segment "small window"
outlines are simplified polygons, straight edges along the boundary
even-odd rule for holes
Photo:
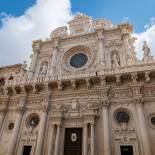
[[[14,126],[14,123],[12,121],[10,124],[9,122],[8,128],[9,130],[13,130]]]
[[[152,125],[155,125],[155,116],[153,116],[152,118],[151,116],[151,121]]]
[[[38,125],[39,121],[39,117],[37,116],[33,116],[30,120],[30,126],[34,127]]]
[[[128,123],[129,121],[129,114],[127,112],[121,111],[119,112],[117,112],[116,115],[116,119],[118,123]]]
[[[150,115],[149,118],[149,122],[148,122],[150,127],[155,130],[155,113],[154,113]]]
[[[36,127],[39,123],[40,119],[38,115],[36,114],[32,114],[29,116],[28,117],[26,121],[26,124],[27,126],[32,128]]]

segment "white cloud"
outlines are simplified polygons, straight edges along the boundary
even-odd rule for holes
[[[39,39],[41,38],[44,39],[50,35],[51,31],[55,28],[59,26],[66,25],[67,21],[69,21],[72,17],[70,0],[37,0],[35,5],[27,9],[23,15],[19,17],[14,17],[10,15],[5,14],[7,13],[0,12],[0,23],[2,23],[2,26],[0,28],[0,66],[1,66],[18,63],[22,63],[24,59],[25,60],[28,60],[29,57],[32,52],[31,46],[32,42],[32,40]],[[138,39],[135,44],[138,57],[142,58],[143,53],[142,48],[143,41],[146,40],[151,49],[151,53],[155,56],[155,42],[154,44],[155,36],[155,17],[152,17],[150,23],[145,26],[146,30],[145,32],[134,34]],[[130,21],[129,17],[126,17],[121,21],[124,22]]]
[[[0,66],[3,65],[13,64],[21,62],[26,59],[26,61],[32,52],[31,47],[32,40],[39,39],[41,38],[44,39],[49,36],[52,30],[57,27],[62,25],[66,25],[67,21],[71,19],[72,17],[71,12],[71,8],[70,0],[37,0],[35,5],[27,9],[23,15],[19,17],[15,17],[8,15],[4,13],[0,13],[1,17],[2,26],[0,29]]]
[[[151,50],[151,54],[155,57],[155,18],[151,18],[151,23],[149,24],[147,24],[146,29],[146,31],[141,33],[134,34],[134,35],[137,39],[137,40],[135,44],[137,54],[138,58],[140,58],[141,59],[143,55],[142,46],[143,45],[143,41],[147,41],[148,45],[149,46]]]

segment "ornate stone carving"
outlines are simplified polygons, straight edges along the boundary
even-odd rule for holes
[[[83,14],[79,13],[81,14],[79,14],[76,16],[75,17],[73,20],[68,23],[69,25],[70,34],[74,35],[79,34],[86,33],[90,31],[91,31],[92,22],[92,18]]]
[[[127,134],[131,134],[135,133],[135,129],[133,128],[124,128],[126,129],[122,128],[118,128],[114,129],[115,134],[122,135]]]
[[[132,95],[133,95],[131,90],[126,88],[127,89],[123,88],[125,89],[112,89],[109,93],[109,97],[114,98],[125,98],[132,97]]]
[[[94,21],[93,24],[93,28],[95,29],[99,29],[108,28],[112,27],[112,22],[110,20],[104,19],[98,19]]]
[[[68,35],[67,31],[67,27],[65,26],[57,28],[53,31],[52,32],[50,36],[52,37],[50,38],[64,37]]]
[[[140,98],[142,94],[141,93],[142,85],[133,85],[132,87],[131,85],[132,94],[135,96],[140,96]]]
[[[72,100],[72,105],[71,106],[72,110],[76,110],[78,107],[78,101],[75,99]]]

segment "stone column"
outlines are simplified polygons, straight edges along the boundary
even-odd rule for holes
[[[54,134],[53,136],[54,132],[54,123],[53,125],[52,123],[50,132],[51,134],[49,138],[49,142],[48,146],[49,144],[48,155],[52,155],[52,151],[53,147],[52,149],[53,143],[54,138],[53,140],[53,138]]]
[[[53,44],[53,48],[52,46],[53,50],[53,51],[51,63],[49,69],[50,70],[49,73],[52,77],[54,75],[58,73],[55,72],[59,69],[57,68],[61,66],[58,65],[57,67],[58,61],[58,51],[59,43],[59,39],[56,39]]]
[[[128,40],[129,36],[128,32],[122,32],[122,37],[124,45],[124,50],[120,56],[121,61],[120,59],[122,65],[124,66],[125,65],[131,65],[127,63],[130,63],[126,61],[128,61],[128,59],[126,59],[127,57],[131,56],[130,48]]]
[[[99,64],[103,67],[105,67],[104,53],[103,48],[103,43],[104,37],[102,33],[104,33],[102,31],[98,31],[98,47],[99,55],[98,56],[99,60]]]
[[[104,151],[103,155],[111,155],[110,138],[110,134],[109,119],[109,111],[108,110],[109,106],[109,102],[107,101],[105,101],[103,105],[103,131],[104,145]]]
[[[54,45],[56,46],[53,46],[53,53],[52,58],[51,67],[54,67],[56,65],[58,52],[58,46]]]
[[[43,104],[42,111],[43,109],[41,116],[40,124],[38,137],[37,142],[36,150],[35,154],[38,155],[42,155],[44,141],[46,126],[47,119],[48,107],[48,103],[44,103],[46,104]]]
[[[36,40],[38,41],[34,41],[32,46],[33,48],[33,52],[34,52],[31,62],[32,60],[31,64],[30,69],[30,75],[31,73],[30,78],[32,76],[35,70],[36,65],[39,52],[41,44],[41,40]]]
[[[23,115],[25,109],[23,105],[20,105],[17,110],[18,113],[17,118],[15,124],[15,125],[12,136],[11,137],[9,146],[8,151],[8,155],[13,155],[15,150],[16,145],[18,137],[21,124]]]
[[[59,144],[60,132],[60,124],[58,124],[57,127],[56,135],[55,144],[55,148],[54,155],[58,155]]]
[[[141,134],[142,142],[144,153],[146,155],[152,155],[151,150],[149,139],[149,135],[148,135],[146,123],[144,114],[143,109],[142,103],[140,102],[136,104],[137,108],[137,109],[139,124],[141,131],[140,129]]]
[[[83,155],[87,155],[88,147],[88,124],[86,124],[88,123],[84,124],[84,132],[83,137],[84,135],[83,148]]]
[[[38,55],[38,51],[34,51],[33,59],[32,59],[31,72],[35,73],[34,72],[34,70],[35,68]]]
[[[6,111],[6,110],[7,109],[3,108],[1,109],[0,110],[0,132],[1,134],[1,130],[3,123]]]
[[[95,141],[94,137],[94,133],[95,135],[94,130],[94,123],[91,123],[91,155],[94,155],[94,139]]]

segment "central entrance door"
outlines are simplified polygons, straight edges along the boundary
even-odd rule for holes
[[[82,128],[66,128],[65,131],[65,136],[64,151],[64,155],[82,155]]]
[[[23,151],[22,155],[30,155],[31,153],[32,146],[27,146],[29,145],[23,147]]]
[[[133,146],[129,146],[131,145],[127,146],[120,146],[121,151],[121,155],[134,155],[133,152]]]

